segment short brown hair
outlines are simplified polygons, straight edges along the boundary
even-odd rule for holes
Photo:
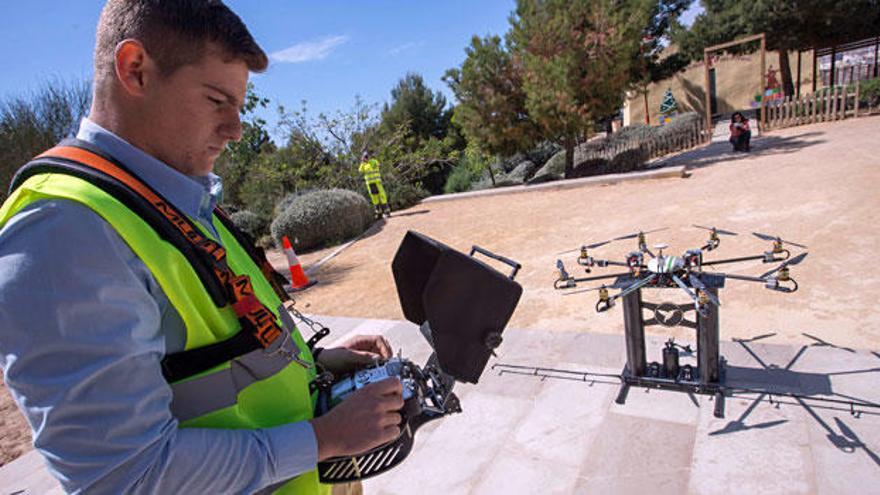
[[[241,19],[220,0],[108,0],[102,11],[97,29],[95,53],[95,80],[99,81],[115,73],[115,49],[118,44],[127,39],[135,39],[141,42],[148,54],[155,60],[162,75],[168,76],[184,65],[197,63],[203,56],[209,41],[218,45],[230,60],[243,60],[252,72],[263,72],[268,64],[268,57],[256,42]]]

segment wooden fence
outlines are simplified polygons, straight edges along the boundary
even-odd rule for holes
[[[776,129],[822,122],[835,121],[874,113],[875,109],[867,108],[860,104],[859,94],[861,81],[857,80],[853,86],[838,86],[820,91],[797,98],[788,97],[778,103],[767,106],[767,130]]]
[[[661,135],[642,143],[646,150],[648,160],[655,158],[661,157],[665,155],[690,149],[706,144],[711,141],[712,133],[706,130],[705,123],[702,119],[695,122],[680,132]]]

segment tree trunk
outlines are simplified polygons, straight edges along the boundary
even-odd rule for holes
[[[496,181],[494,175],[494,173],[492,169],[491,164],[488,164],[486,168],[487,168],[490,178],[493,188],[496,186]]]
[[[789,61],[788,53],[786,49],[778,49],[777,52],[779,56],[780,66],[780,70],[782,81],[783,91],[786,97],[794,97],[794,88],[791,69]]]
[[[564,178],[570,178],[572,174],[574,166],[574,159],[575,141],[572,137],[567,137],[564,142],[565,152],[565,165]]]

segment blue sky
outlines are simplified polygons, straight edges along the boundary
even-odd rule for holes
[[[269,71],[251,78],[258,92],[272,101],[273,108],[263,116],[274,123],[274,107],[278,102],[289,108],[298,107],[301,100],[307,100],[310,113],[350,109],[357,94],[368,102],[382,103],[390,99],[390,90],[407,71],[421,73],[432,90],[442,90],[451,101],[451,94],[441,78],[446,69],[459,65],[472,35],[503,34],[508,28],[507,18],[515,5],[515,0],[442,0],[428,1],[380,0],[342,1],[226,0],[243,20],[272,60]],[[0,18],[0,99],[29,93],[46,80],[90,79],[95,25],[104,0],[51,1],[31,0],[27,2],[9,2]],[[686,17],[688,23],[700,8],[696,6]]]

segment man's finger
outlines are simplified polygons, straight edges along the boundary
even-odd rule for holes
[[[382,358],[386,359],[390,359],[393,355],[391,347],[388,341],[382,336],[377,336],[376,347],[378,351]]]

